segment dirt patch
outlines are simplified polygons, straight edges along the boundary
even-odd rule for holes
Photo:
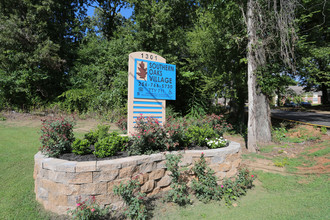
[[[278,167],[274,166],[274,164],[271,160],[256,158],[253,160],[243,160],[242,165],[243,166],[247,167],[253,170],[258,170],[266,172],[278,173],[284,175],[290,175],[290,174],[286,172],[284,167]]]
[[[38,128],[41,127],[42,121],[40,120],[46,119],[52,117],[59,117],[62,115],[49,114],[23,113],[18,113],[13,111],[11,112],[6,112],[1,114],[7,119],[5,121],[1,121],[0,124],[4,124],[4,125],[12,127],[16,126],[25,127],[34,127]],[[76,118],[76,124],[74,127],[74,132],[80,132],[87,133],[87,132],[96,128],[98,124],[106,124],[110,125],[110,131],[119,130],[120,130],[114,123],[102,122],[102,121],[91,118],[83,119]]]
[[[299,125],[292,129],[292,131],[287,133],[286,136],[286,137],[291,138],[305,138],[314,137],[318,137],[322,136],[322,132],[321,132],[320,128],[315,128],[311,126],[305,125]]]
[[[294,138],[298,138],[303,141],[300,143],[285,142],[279,143],[270,143],[266,145],[259,146],[261,150],[258,154],[251,154],[244,148],[242,154],[248,156],[243,160],[242,164],[253,170],[261,170],[267,172],[280,173],[283,175],[296,175],[325,174],[330,174],[330,154],[318,156],[309,155],[313,153],[330,147],[330,135],[322,133],[319,128],[316,128],[312,126],[304,125],[297,125],[292,128],[286,133],[286,137]],[[293,161],[300,161],[301,166],[296,166],[297,170],[293,172],[289,172],[284,168],[280,167],[276,167],[272,161],[276,161],[278,157],[278,161],[286,160],[291,163],[296,163]],[[235,138],[235,141],[240,143],[245,146],[243,138],[240,139],[236,137],[227,136],[227,139],[233,140]],[[318,137],[317,139],[313,138],[309,140],[305,137]],[[295,160],[290,161],[291,158]],[[266,158],[268,159],[261,159]]]
[[[327,148],[325,147],[316,147],[314,148],[313,148],[307,151],[310,153],[313,153],[320,150]]]

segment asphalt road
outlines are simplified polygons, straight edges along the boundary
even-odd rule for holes
[[[309,112],[299,112],[276,110],[278,109],[270,111],[272,112],[272,116],[279,118],[289,119],[291,120],[304,122],[317,125],[324,125],[330,127],[330,114],[326,114]]]

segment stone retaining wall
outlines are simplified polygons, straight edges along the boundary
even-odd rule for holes
[[[111,204],[115,208],[124,205],[118,196],[113,195],[113,187],[120,184],[121,181],[126,181],[136,176],[142,185],[141,191],[150,196],[169,189],[170,187],[171,179],[165,165],[165,154],[161,153],[149,155],[135,156],[111,160],[78,162],[51,158],[47,158],[39,152],[34,157],[35,161],[34,174],[36,199],[43,205],[45,209],[60,214],[66,214],[68,209],[74,208],[76,204],[76,200],[80,197],[84,199],[94,195],[98,204],[105,206]],[[237,169],[241,161],[240,150],[240,144],[231,141],[228,147],[218,149],[202,150],[191,150],[179,152],[170,152],[175,154],[180,153],[184,154],[180,165],[186,165],[191,167],[195,161],[199,159],[202,151],[208,164],[214,171],[220,181],[224,178],[229,178],[237,175]]]

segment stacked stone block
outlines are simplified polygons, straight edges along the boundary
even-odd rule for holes
[[[119,197],[114,195],[113,190],[114,186],[127,181],[134,177],[137,178],[141,185],[141,191],[150,196],[170,189],[171,178],[165,166],[165,153],[161,153],[149,155],[135,156],[111,160],[79,162],[73,161],[69,161],[53,158],[47,158],[39,152],[35,156],[35,163],[34,174],[36,199],[43,205],[45,209],[60,214],[66,214],[68,209],[75,209],[77,198],[86,199],[91,196],[95,196],[97,203],[104,206],[110,205],[114,208],[122,207],[123,203]],[[181,153],[183,156],[180,166],[192,167],[195,161],[199,160],[202,151],[208,164],[214,171],[220,182],[223,178],[229,178],[237,175],[237,169],[241,161],[240,150],[240,145],[232,141],[228,147],[218,149],[202,150],[192,150],[176,152],[165,152],[176,154]],[[191,180],[194,175],[190,175],[187,179]]]

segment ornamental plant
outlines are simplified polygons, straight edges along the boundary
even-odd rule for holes
[[[213,113],[214,114],[208,115],[206,115],[203,119],[203,124],[207,123],[219,136],[223,136],[224,133],[229,130],[232,129],[232,125],[226,122],[226,121],[223,115],[217,115]]]
[[[250,173],[250,172],[247,168],[243,168],[239,170],[239,173],[235,180],[233,181],[229,179],[225,179],[219,188],[227,205],[231,205],[233,201],[237,200],[240,196],[246,195],[247,189],[249,189],[253,187],[253,181],[255,180],[256,176]]]
[[[136,133],[131,135],[133,140],[132,145],[128,148],[128,152],[130,155],[134,155],[149,154],[166,150],[171,150],[173,145],[171,139],[167,138],[166,130],[162,127],[157,119],[152,118],[148,117],[143,117],[142,115],[136,119]]]
[[[91,220],[102,219],[106,217],[108,215],[110,215],[110,212],[108,208],[102,208],[98,205],[97,205],[95,200],[95,196],[92,196],[85,200],[81,200],[81,197],[79,197],[76,203],[76,208],[68,211],[68,214],[72,215],[72,219],[83,220]]]
[[[114,133],[109,134],[109,136],[99,140],[98,141],[94,146],[95,147],[95,151],[93,152],[96,157],[104,158],[105,157],[114,156],[117,152],[125,150],[128,142],[128,137],[124,136],[119,136],[117,132],[112,132]]]
[[[217,138],[212,138],[210,139],[206,138],[208,148],[214,149],[219,148],[226,147],[228,143],[228,142],[225,138],[221,137]]]
[[[124,213],[128,218],[133,219],[143,219],[143,220],[147,218],[147,212],[145,199],[146,195],[143,193],[137,191],[140,189],[140,184],[136,177],[127,182],[126,184],[122,182],[121,182],[119,186],[114,186],[114,187],[113,191],[115,195],[117,195],[121,196],[125,203],[128,207],[125,211]]]
[[[166,119],[166,124],[164,125],[166,132],[171,140],[173,144],[173,148],[183,148],[187,146],[189,142],[186,141],[185,134],[187,130],[188,124],[187,120],[184,118],[173,118],[172,116],[168,116]]]
[[[108,132],[110,128],[110,125],[100,125],[102,124],[98,125],[96,130],[95,131],[91,131],[84,135],[86,136],[84,136],[90,143],[90,144],[94,145],[99,140],[109,136],[109,134]]]
[[[74,140],[73,130],[74,122],[74,118],[67,118],[62,117],[58,118],[53,118],[43,119],[42,122],[41,135],[40,139],[42,146],[40,148],[41,152],[47,156],[52,157],[57,157],[62,154],[71,151],[71,145]]]
[[[181,206],[191,203],[190,196],[189,197],[188,187],[185,180],[184,179],[182,173],[179,169],[179,165],[178,165],[181,161],[182,155],[180,154],[176,155],[172,154],[166,154],[166,165],[167,169],[171,172],[170,176],[172,177],[171,185],[170,185],[172,189],[168,191],[167,197],[167,201],[170,201],[178,204]]]
[[[218,186],[216,177],[214,176],[214,172],[211,168],[207,166],[205,158],[203,152],[200,157],[200,160],[195,163],[192,169],[194,173],[196,178],[192,180],[192,184],[191,187],[194,192],[196,196],[199,200],[204,202],[208,202],[211,200],[221,200],[221,191],[218,190]]]
[[[79,139],[79,138],[75,140],[72,145],[72,151],[74,154],[81,155],[90,154],[92,151],[90,147],[91,144],[90,144],[89,140],[85,139]]]
[[[211,127],[210,127],[206,124],[202,126],[195,126],[195,125],[188,127],[188,128],[185,134],[185,138],[186,140],[190,145],[193,144],[200,146],[206,146],[207,144],[207,143],[206,139],[213,138],[218,135],[216,133]]]

